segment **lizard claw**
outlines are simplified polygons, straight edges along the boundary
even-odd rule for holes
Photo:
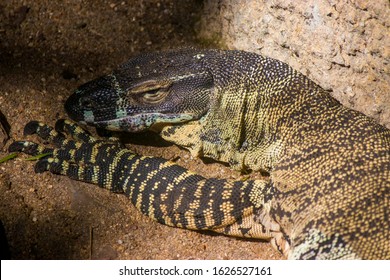
[[[35,164],[34,169],[35,173],[44,173],[44,172],[49,170],[49,162],[47,158],[42,158],[44,159],[41,159]]]
[[[24,145],[26,141],[16,141],[12,143],[8,148],[8,152],[20,152],[24,150],[25,149],[25,145]]]
[[[22,152],[26,154],[32,155],[45,154],[49,153],[50,155],[53,151],[53,149],[42,146],[33,142],[27,141],[15,141],[9,146],[8,151],[11,152]]]
[[[40,124],[38,121],[31,121],[25,125],[23,135],[24,133],[24,136],[35,134],[39,130]]]

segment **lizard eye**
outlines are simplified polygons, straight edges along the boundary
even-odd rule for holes
[[[170,87],[172,83],[171,81],[164,81],[148,80],[150,81],[143,82],[139,84],[132,88],[129,92],[129,94],[133,95],[137,95],[142,101],[146,103],[153,104],[157,103],[163,100],[167,95],[169,91],[168,90]]]
[[[142,100],[146,102],[147,103],[157,103],[161,101],[167,96],[168,92],[169,91],[163,90],[153,90],[149,91],[142,96]]]

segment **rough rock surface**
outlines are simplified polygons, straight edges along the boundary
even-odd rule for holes
[[[373,1],[357,0],[332,0],[322,1],[310,0],[306,1],[280,0],[267,1],[249,0],[206,0],[199,30],[200,37],[204,40],[214,42],[219,39],[221,45],[231,49],[240,49],[255,52],[281,60],[306,75],[327,90],[332,90],[333,96],[348,107],[358,110],[374,118],[382,124],[390,128],[390,2],[386,0]]]

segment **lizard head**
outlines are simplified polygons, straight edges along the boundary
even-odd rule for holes
[[[100,128],[119,131],[137,132],[147,130],[158,132],[162,138],[189,150],[193,156],[203,156],[230,163],[234,169],[242,169],[244,166],[254,170],[263,169],[268,170],[272,164],[273,155],[281,149],[271,130],[274,126],[270,125],[269,116],[278,115],[270,111],[280,108],[272,105],[275,100],[285,100],[284,94],[273,99],[269,96],[284,92],[284,77],[291,72],[288,66],[252,53],[237,51],[186,49],[144,54],[134,57],[110,74],[80,86],[65,104],[66,111],[73,120]],[[266,154],[266,159],[261,158],[261,154]]]
[[[109,130],[115,130],[135,132],[151,129],[159,130],[166,125],[186,122],[200,118],[208,111],[210,94],[213,86],[213,79],[211,75],[202,64],[203,55],[197,50],[190,49],[178,51],[172,51],[140,55],[133,58],[109,75],[98,78],[79,87],[69,98],[64,105],[68,114],[73,120]]]

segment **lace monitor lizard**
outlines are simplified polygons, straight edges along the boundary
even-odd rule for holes
[[[39,160],[34,168],[38,173],[47,170],[75,179],[97,184],[112,191],[125,193],[140,211],[159,222],[170,226],[196,230],[209,230],[228,235],[268,240],[289,259],[390,259],[390,131],[359,112],[344,107],[319,86],[284,63],[277,60],[242,51],[185,49],[145,54],[134,57],[112,73],[80,86],[66,102],[65,108],[69,116],[77,122],[115,131],[137,132],[150,129],[157,132],[165,139],[189,150],[192,155],[207,157],[230,164],[232,168],[269,171],[269,179],[238,181],[203,177],[162,158],[137,155],[119,144],[96,139],[71,121],[59,121],[55,129],[34,120],[25,126],[25,134],[35,133],[54,143],[55,149],[26,141],[13,142],[9,150],[34,154],[47,152],[52,154]]]

